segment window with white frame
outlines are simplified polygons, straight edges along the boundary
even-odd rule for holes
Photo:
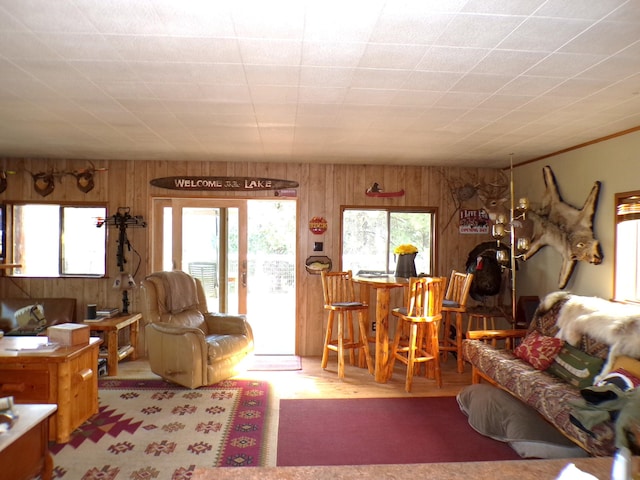
[[[5,205],[6,217],[6,233],[7,237],[6,262],[20,265],[8,271],[8,275],[15,276],[43,277],[84,276],[104,276],[106,272],[106,228],[97,228],[97,221],[106,217],[107,209],[103,206],[91,206],[27,203],[23,204],[13,204],[9,203]]]
[[[404,244],[412,244],[419,250],[415,261],[417,274],[434,275],[435,264],[436,240],[435,236],[436,208],[387,207],[342,206],[341,211],[341,267],[343,271],[350,270],[354,273],[365,271],[391,273],[395,271],[394,247]]]
[[[640,302],[640,191],[617,193],[615,197],[615,222],[616,226],[615,233],[615,299],[619,301],[634,302]]]

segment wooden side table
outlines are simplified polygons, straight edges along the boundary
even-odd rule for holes
[[[142,317],[141,313],[134,313],[132,314],[124,314],[98,321],[85,321],[84,323],[89,326],[91,332],[100,332],[104,335],[107,345],[107,349],[106,353],[100,353],[100,357],[107,359],[108,376],[115,376],[118,372],[118,362],[129,356],[134,360],[137,359],[137,347],[139,328],[139,323]],[[119,346],[118,341],[119,330],[129,326],[130,340],[130,345]]]
[[[49,438],[59,443],[68,442],[72,432],[98,411],[98,381],[97,367],[99,345],[103,342],[97,338],[90,338],[88,344],[68,347],[62,346],[52,352],[29,354],[20,353],[16,350],[35,347],[47,342],[48,338],[44,336],[34,337],[5,337],[0,340],[0,390],[3,396],[13,395],[16,404],[57,404],[57,412],[49,419]]]
[[[14,410],[19,416],[11,429],[0,435],[0,480],[28,480],[40,475],[41,480],[52,480],[53,460],[48,448],[49,423],[48,419],[56,409],[56,405],[46,404],[32,404],[30,405],[15,405]]]

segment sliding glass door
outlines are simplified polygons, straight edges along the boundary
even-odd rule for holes
[[[155,198],[153,212],[152,264],[154,271],[180,269],[201,280],[205,291],[208,309],[213,312],[246,313],[254,331],[257,354],[291,354],[295,352],[295,322],[296,296],[295,292],[296,212],[296,200],[243,200]]]

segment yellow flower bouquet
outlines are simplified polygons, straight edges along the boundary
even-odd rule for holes
[[[402,244],[394,248],[393,253],[397,255],[406,255],[411,254],[418,253],[418,248],[411,244]]]

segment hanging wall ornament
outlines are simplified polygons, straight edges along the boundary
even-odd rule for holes
[[[310,231],[314,234],[323,234],[327,229],[328,225],[326,219],[322,217],[313,217],[309,223],[309,227]]]

